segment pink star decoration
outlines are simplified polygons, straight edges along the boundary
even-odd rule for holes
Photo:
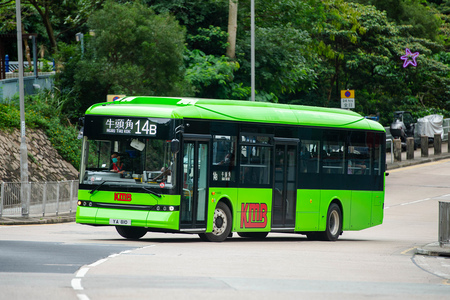
[[[404,60],[403,67],[405,68],[410,64],[414,66],[417,66],[416,58],[419,56],[419,52],[411,53],[410,49],[406,48],[406,55],[402,56],[401,57],[402,60]]]

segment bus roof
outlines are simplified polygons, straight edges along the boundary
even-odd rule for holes
[[[231,100],[222,100],[179,97],[180,98],[164,97],[137,96],[139,97],[125,97],[117,101],[94,104],[86,111],[87,115],[127,116],[184,119],[199,119],[252,122],[312,126],[351,128],[385,131],[380,123],[367,119],[352,111],[341,109],[297,105],[277,104],[265,102],[258,102]]]

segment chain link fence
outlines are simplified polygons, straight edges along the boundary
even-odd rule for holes
[[[59,213],[70,213],[76,210],[78,194],[78,181],[75,180],[71,181],[49,182],[36,182],[26,183],[24,188],[29,189],[28,198],[23,201],[21,195],[22,183],[6,182],[1,182],[0,193],[0,217],[16,217],[26,215],[31,217],[42,216],[58,216]]]

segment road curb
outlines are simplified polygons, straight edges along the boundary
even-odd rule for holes
[[[434,242],[423,246],[421,247],[416,248],[415,252],[416,254],[432,256],[443,256],[450,257],[450,244],[445,244],[441,247],[438,242]]]
[[[443,154],[438,155],[431,157],[423,158],[419,158],[411,160],[407,160],[398,162],[399,161],[392,163],[387,163],[387,171],[400,168],[411,166],[428,163],[441,160],[448,159],[450,158],[450,153],[445,153]]]
[[[30,218],[23,217],[5,218],[7,217],[0,218],[0,225],[21,225],[44,224],[63,223],[70,222],[74,222],[75,220],[75,213],[72,213],[68,214],[64,214],[56,216],[42,217],[28,217]]]

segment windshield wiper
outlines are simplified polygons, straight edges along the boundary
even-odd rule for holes
[[[88,193],[92,194],[100,188],[104,183],[109,182],[121,182],[119,181],[113,181],[107,180],[103,181]]]
[[[155,192],[144,187],[141,187],[142,189],[160,198],[162,197],[161,194],[159,194]]]
[[[119,181],[113,181],[107,180],[103,181],[88,193],[92,194],[98,190],[101,186],[107,182],[121,182]],[[160,198],[162,197],[161,194],[159,194],[155,192],[144,187],[141,187],[141,188],[149,193],[150,193]]]

